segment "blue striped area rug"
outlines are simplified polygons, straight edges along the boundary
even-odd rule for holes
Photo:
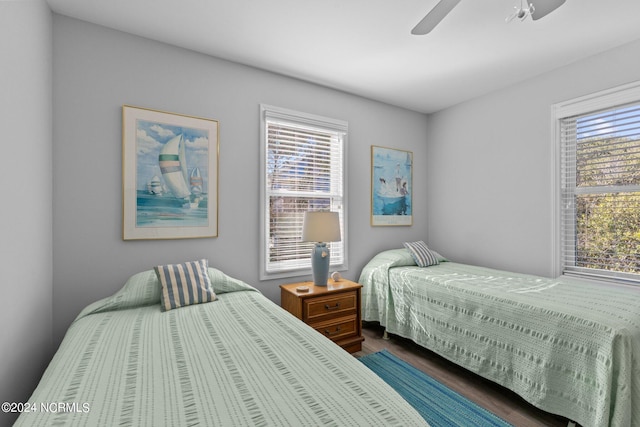
[[[512,427],[510,424],[432,378],[418,369],[398,358],[386,350],[382,350],[362,357],[358,359],[392,387],[409,403],[415,408],[432,427],[450,427],[454,426],[469,427],[475,426],[480,427]]]

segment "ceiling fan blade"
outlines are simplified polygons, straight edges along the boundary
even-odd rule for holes
[[[543,17],[552,12],[564,4],[566,0],[529,0],[533,3],[535,10],[531,15],[533,20],[537,20]]]
[[[448,13],[461,1],[459,0],[440,0],[438,4],[415,26],[411,32],[411,34],[418,35],[423,35],[432,31],[439,22],[443,20]]]

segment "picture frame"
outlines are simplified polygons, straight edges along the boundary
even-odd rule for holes
[[[412,226],[413,188],[413,153],[409,151],[371,145],[371,226]]]
[[[218,237],[218,178],[219,156],[219,123],[215,120],[126,105],[122,106],[123,229],[123,240],[150,239],[173,239]]]

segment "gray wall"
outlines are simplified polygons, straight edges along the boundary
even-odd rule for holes
[[[634,81],[640,80],[640,40],[479,98],[428,116],[427,177],[428,181],[427,208],[429,244],[455,261],[489,266],[520,272],[552,276],[553,213],[552,208],[552,132],[551,109],[552,104]]]
[[[263,103],[349,121],[348,162],[349,270],[342,276],[355,280],[368,259],[378,250],[401,245],[403,240],[427,238],[427,201],[424,194],[416,194],[414,200],[414,225],[410,227],[370,227],[370,145],[380,145],[414,151],[415,183],[425,182],[427,119],[424,115],[130,35],[54,14],[54,120],[53,291],[54,343],[58,342],[74,317],[87,304],[119,289],[130,275],[160,264],[207,257],[212,265],[259,288],[268,297],[279,303],[279,284],[307,278],[292,278],[279,281],[259,281],[259,104]],[[220,122],[219,237],[210,239],[122,241],[121,148],[121,108],[124,104],[216,119]]]
[[[52,236],[51,213],[52,194],[51,175],[52,161],[51,128],[51,84],[52,20],[51,13],[43,1],[0,2],[0,79],[2,86],[0,101],[0,122],[3,159],[0,174],[2,184],[2,220],[0,224],[0,261],[2,300],[0,318],[0,402],[18,402],[26,401],[51,357],[52,311]],[[0,426],[12,423],[16,415],[0,413]]]

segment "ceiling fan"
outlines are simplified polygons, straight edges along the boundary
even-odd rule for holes
[[[520,7],[516,7],[516,12],[512,15],[506,18],[508,22],[515,18],[523,19],[530,15],[533,20],[537,20],[552,12],[563,4],[567,0],[521,0]],[[427,34],[433,30],[446,16],[461,0],[440,0],[435,6],[413,29],[411,33],[415,35],[422,35]]]

